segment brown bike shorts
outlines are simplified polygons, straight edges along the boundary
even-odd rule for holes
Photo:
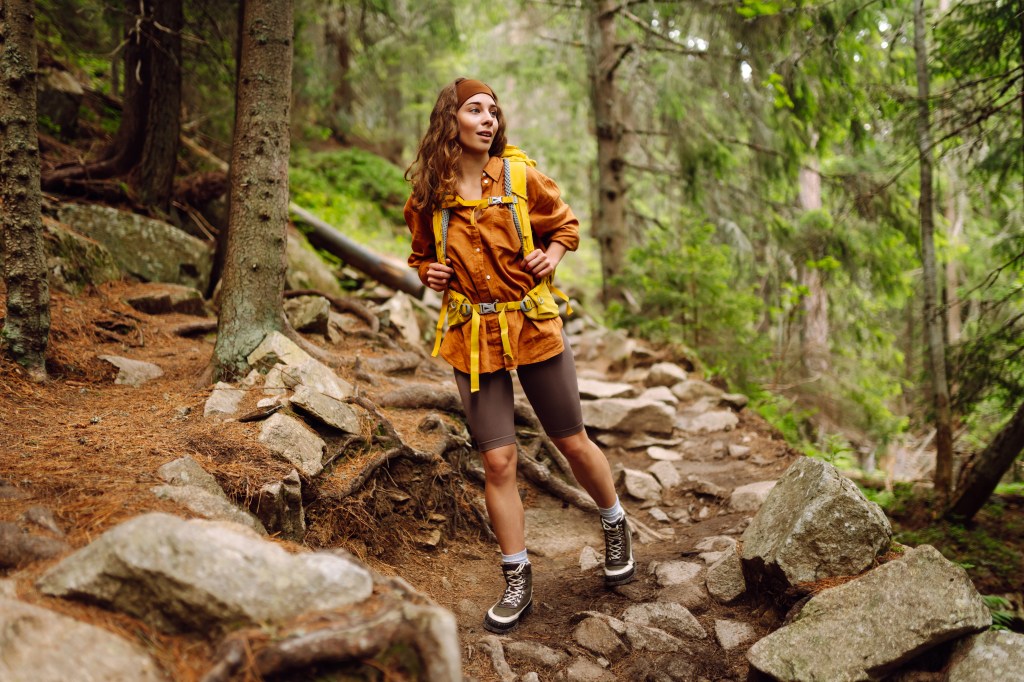
[[[544,361],[519,366],[516,371],[524,391],[548,436],[554,438],[566,437],[583,431],[584,427],[573,353],[563,332],[564,351]],[[513,387],[510,372],[503,370],[479,375],[479,392],[470,393],[470,374],[454,370],[455,377],[469,425],[470,432],[480,452],[515,443]]]

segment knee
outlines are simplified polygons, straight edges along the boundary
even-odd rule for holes
[[[515,446],[499,448],[483,453],[482,457],[487,481],[499,485],[510,480],[515,480],[516,472],[516,453]]]
[[[552,439],[552,441],[565,457],[571,461],[579,461],[584,459],[593,453],[597,449],[595,444],[590,440],[585,430],[573,435],[562,438]]]

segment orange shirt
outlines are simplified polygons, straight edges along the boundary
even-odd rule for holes
[[[446,254],[454,271],[448,286],[469,298],[473,303],[521,300],[538,282],[524,269],[522,249],[508,206],[496,205],[478,208],[456,206],[451,209]],[[553,357],[563,350],[560,318],[534,321],[520,313],[507,313],[513,360],[504,360],[497,315],[481,315],[480,336],[480,373],[486,373],[541,361]],[[534,168],[526,166],[528,209],[536,248],[545,249],[556,241],[573,252],[579,244],[579,223],[571,208],[561,200],[557,184]],[[412,234],[409,266],[417,268],[421,282],[429,265],[437,260],[431,214],[413,210],[411,197],[405,207],[405,218]],[[447,331],[441,346],[440,355],[455,368],[465,373],[470,373],[471,324],[466,323]],[[500,157],[491,157],[481,177],[482,197],[503,196],[503,163]]]

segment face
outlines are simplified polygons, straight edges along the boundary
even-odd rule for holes
[[[498,108],[494,100],[490,95],[480,93],[472,96],[458,109],[457,116],[459,129],[458,140],[460,144],[466,152],[475,153],[488,153],[499,126],[498,113]]]

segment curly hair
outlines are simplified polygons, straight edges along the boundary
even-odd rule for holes
[[[413,204],[417,210],[432,213],[438,208],[447,196],[454,194],[459,172],[462,148],[458,141],[459,129],[457,117],[458,106],[457,85],[467,79],[460,77],[441,90],[431,114],[427,131],[421,141],[415,160],[406,171],[405,178],[412,183]],[[489,150],[490,156],[499,156],[504,152],[506,144],[506,124],[499,106],[497,116],[497,127]]]

